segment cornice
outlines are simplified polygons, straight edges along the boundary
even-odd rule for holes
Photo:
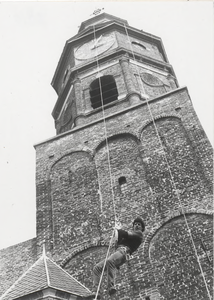
[[[147,105],[147,101],[149,103],[155,102],[162,99],[163,98],[168,97],[171,95],[185,91],[188,95],[189,97],[189,93],[188,90],[186,86],[182,87],[180,87],[167,93],[161,95],[155,98],[150,99],[141,103],[137,104],[110,115],[105,118],[107,120],[117,116],[123,114],[127,112],[135,109],[139,107]],[[52,142],[52,141],[60,139],[60,138],[86,128],[98,123],[103,122],[103,118],[101,118],[99,119],[81,126],[72,128],[72,129],[61,134],[59,134],[53,137],[46,140],[40,142],[34,145],[35,150],[37,147],[42,145],[46,143]]]
[[[160,70],[165,70],[167,69],[169,73],[175,76],[174,70],[173,69],[171,65],[165,62],[163,62],[147,56],[138,54],[135,54],[135,59],[133,59],[133,55],[131,51],[121,47],[112,50],[106,54],[98,58],[98,61],[99,65],[108,61],[111,66],[111,60],[118,59],[118,60],[124,56],[122,55],[124,55],[128,54],[130,59],[132,59],[136,64],[139,63],[144,63],[148,65],[153,67],[155,66]],[[62,92],[59,96],[52,112],[52,116],[56,119],[57,119],[57,109],[62,106],[66,97],[68,91],[72,83],[72,79],[70,79],[65,86],[64,90]],[[75,78],[75,77],[77,73],[79,74],[84,71],[90,68],[97,66],[97,61],[94,57],[94,59],[87,62],[86,63],[79,66],[75,66],[71,69],[70,78]]]

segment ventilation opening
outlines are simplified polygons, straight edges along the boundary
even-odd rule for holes
[[[126,179],[123,175],[123,177],[121,177],[118,179],[118,183],[119,181],[120,186],[126,184]]]
[[[121,192],[126,192],[127,190],[127,184],[126,177],[123,176],[119,178],[118,181],[120,186]]]
[[[103,105],[105,105],[117,100],[118,96],[118,92],[115,81],[113,76],[109,75],[107,75],[99,78],[93,81],[90,86],[90,90],[91,104],[93,108],[94,109],[98,108],[102,106],[102,102],[103,100]]]

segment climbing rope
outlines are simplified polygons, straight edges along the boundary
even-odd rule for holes
[[[104,104],[102,90],[101,80],[100,76],[98,77],[100,93],[101,101],[102,112],[104,129],[105,138],[107,153],[108,167],[110,179],[111,192],[112,198],[113,207],[114,217],[114,227],[112,235],[110,241],[107,251],[102,270],[99,282],[97,289],[95,299],[93,300],[97,300],[98,295],[100,288],[102,280],[106,265],[107,260],[109,256],[110,249],[113,241],[115,230],[116,224],[117,226],[118,221],[116,213],[115,197],[113,188],[113,184],[111,168],[110,159],[110,153],[109,149],[107,132],[106,121],[104,109]],[[97,70],[97,74],[99,74],[100,70],[97,52],[97,48],[96,50],[96,60]],[[94,40],[96,40],[95,24],[93,26]]]
[[[102,270],[100,277],[99,283],[97,289],[96,293],[95,298],[94,300],[98,300],[97,299],[99,292],[102,281],[102,280],[104,273],[106,265],[107,260],[109,256],[110,249],[114,238],[114,234],[115,230],[114,228],[113,231],[110,241],[107,251],[104,262]]]
[[[113,188],[113,184],[111,168],[110,161],[110,154],[108,142],[107,131],[105,114],[104,110],[104,106],[102,90],[101,80],[100,76],[98,77],[100,93],[101,101],[102,112],[104,129],[105,139],[107,151],[108,166],[110,179],[110,183],[111,189],[112,199],[114,214],[115,226],[117,222],[116,210],[115,201],[115,197]],[[97,49],[96,47],[96,58],[97,70],[97,74],[99,74],[100,70],[98,58]],[[96,40],[95,24],[94,26],[93,24],[94,39]]]
[[[163,151],[164,155],[164,159],[166,163],[171,179],[172,187],[173,187],[181,209],[181,212],[184,218],[187,229],[199,266],[207,291],[209,298],[211,299],[210,293],[208,287],[203,270],[197,251],[192,234],[191,230],[189,226],[185,212],[182,204],[176,184],[167,158],[164,149],[156,124],[154,117],[152,113],[148,99],[146,98],[146,102],[149,113],[160,145]],[[118,221],[116,214],[115,197],[113,187],[112,175],[110,161],[110,154],[108,142],[106,123],[104,108],[104,104],[102,91],[101,78],[98,76],[100,94],[103,119],[104,127],[105,139],[107,151],[108,165],[110,180],[113,208],[114,211],[115,227]],[[95,299],[96,300],[98,295],[103,276],[106,264],[108,258],[114,235],[114,231],[113,231],[105,259],[96,294]],[[134,61],[137,62],[135,56],[126,25],[124,23],[126,34],[130,44],[130,47]],[[97,75],[100,71],[98,57],[97,53],[96,53]],[[140,73],[138,65],[136,63],[139,80],[140,78]],[[96,40],[95,26],[93,24],[94,38]],[[138,80],[139,89],[141,93],[142,85],[141,87]]]
[[[163,144],[160,137],[152,111],[148,100],[147,97],[145,99],[150,116],[155,129],[156,134],[158,138],[159,143],[163,151],[164,155],[164,159],[166,163],[171,179],[172,185],[175,191],[177,198],[178,199],[182,214],[184,218],[188,233],[195,253],[204,282],[209,298],[211,300],[211,296],[208,287],[200,260],[197,251],[195,244],[190,227],[189,226],[185,212],[180,198],[178,190],[176,186],[172,172],[164,149]],[[124,26],[127,38],[130,45],[130,49],[132,53],[133,58],[136,64],[139,79],[141,78],[140,75],[139,67],[136,62],[137,62],[133,49],[131,41],[128,32],[127,28],[125,23],[124,22]],[[138,81],[138,86],[141,93],[141,87]]]

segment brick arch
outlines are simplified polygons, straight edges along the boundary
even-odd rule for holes
[[[109,242],[105,240],[101,239],[99,239],[95,241],[91,240],[91,241],[84,244],[79,247],[78,247],[71,252],[68,256],[66,256],[60,264],[61,267],[64,269],[69,262],[69,261],[80,253],[91,248],[96,247],[105,247],[105,248],[109,247]]]
[[[140,139],[142,132],[147,126],[153,123],[153,120],[154,119],[154,121],[156,121],[160,119],[169,118],[175,118],[181,120],[181,117],[177,114],[160,114],[156,115],[157,114],[153,115],[153,118],[152,120],[152,118],[151,118],[144,122],[142,126],[138,129],[137,134],[138,139]]]
[[[115,139],[122,137],[126,137],[124,136],[132,138],[136,142],[137,146],[140,142],[140,141],[136,134],[130,130],[131,131],[119,131],[109,136],[108,135],[107,141],[109,142],[114,139]],[[102,147],[106,144],[106,140],[104,138],[101,142],[100,140],[97,144],[95,144],[93,152],[93,154],[94,156],[96,152]]]
[[[194,148],[188,136],[188,133],[180,118],[165,115],[157,119],[156,125],[158,132],[158,137],[156,131],[156,130],[152,122],[148,122],[145,124],[141,134],[142,154],[146,172],[146,180],[151,189],[150,199],[153,200],[154,211],[156,211],[163,217],[171,210],[175,210],[179,208],[179,203],[174,199],[177,199],[177,191],[179,192],[180,198],[183,206],[187,206],[192,207],[194,203],[207,195],[206,179],[197,156]],[[148,205],[148,211],[150,210]]]
[[[100,260],[105,259],[107,252],[108,248],[107,245],[96,245],[96,243],[94,244],[90,244],[83,246],[85,248],[70,255],[65,262],[61,265],[65,271],[69,273],[73,276],[80,282],[87,287],[87,288],[92,289],[93,279],[93,268]],[[105,282],[106,280],[106,276],[104,276],[102,281],[102,285],[106,285]]]
[[[157,284],[160,286],[160,294],[165,300],[172,299],[174,294],[178,292],[181,299],[191,298],[192,299],[209,299],[207,291],[202,277],[201,270],[202,269],[211,293],[212,271],[211,257],[209,260],[207,255],[212,256],[212,238],[213,234],[212,219],[210,214],[198,213],[186,213],[186,217],[191,234],[191,238],[190,238],[188,229],[186,226],[184,216],[180,215],[169,220],[156,230],[150,241],[149,250],[149,256],[152,268],[155,275]],[[186,286],[199,286],[202,288],[198,290],[194,288],[188,290],[188,296],[186,293]],[[199,258],[201,267],[199,265],[198,260]],[[192,240],[195,242],[193,247]]]
[[[97,223],[97,213],[99,212],[97,191],[98,189],[98,184],[96,167],[90,151],[86,151],[76,150],[77,151],[68,152],[59,159],[54,162],[49,173],[50,187],[51,210],[52,220],[52,227],[53,243],[54,247],[60,247],[61,242],[64,245],[65,249],[70,247],[77,240],[79,242],[84,239],[84,235],[91,236],[95,233],[99,235]]]
[[[70,149],[66,151],[65,152],[61,157],[55,159],[53,163],[52,163],[50,167],[50,171],[51,171],[51,170],[54,166],[57,163],[62,159],[67,156],[72,154],[73,153],[81,152],[85,152],[86,155],[90,155],[89,156],[92,161],[93,157],[93,152],[87,147],[83,147],[85,148],[77,149]],[[50,172],[49,173],[49,178],[50,176]]]
[[[182,215],[184,214],[180,211],[182,210],[176,210],[174,211],[169,213],[168,216],[157,223],[155,224],[147,230],[146,235],[144,239],[143,246],[143,251],[146,256],[149,257],[149,248],[151,241],[156,234],[164,225],[168,223],[175,218],[184,216]],[[208,216],[213,215],[213,211],[208,209],[200,208],[192,208],[190,209],[184,209],[184,211],[185,215],[194,214],[203,214]]]
[[[121,134],[113,135],[109,140],[108,146],[109,154],[105,146],[105,142],[99,143],[94,157],[98,174],[100,186],[100,193],[102,196],[102,206],[103,212],[106,216],[102,223],[104,228],[114,225],[114,212],[113,208],[115,207],[117,218],[123,223],[131,223],[132,219],[136,214],[144,216],[143,204],[142,195],[144,191],[146,183],[145,180],[145,172],[141,154],[141,146],[137,137],[132,134],[126,132]],[[122,189],[120,185],[120,179],[122,176],[125,180],[126,186]],[[112,196],[112,191],[113,189],[114,199]],[[111,172],[109,172],[109,164],[110,166]],[[133,202],[129,199],[134,199]]]
[[[61,262],[60,266],[88,288],[92,290],[93,278],[93,269],[96,263],[106,258],[107,253],[109,246],[109,241],[105,241],[101,239],[95,242],[90,242],[76,249]],[[117,271],[116,278],[116,286],[119,285],[118,293],[120,297],[120,293],[123,295],[124,290],[127,285],[131,285],[130,289],[134,289],[133,281],[135,268],[133,264],[128,261]],[[107,290],[107,278],[106,271],[103,275],[101,285],[99,290],[102,295],[103,299],[108,299],[106,288]],[[135,264],[139,262],[139,259],[136,257],[131,260],[135,260]],[[114,247],[111,247],[110,250],[109,255],[114,251]]]

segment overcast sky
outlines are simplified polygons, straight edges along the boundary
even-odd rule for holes
[[[213,8],[213,3],[208,1],[168,2],[156,1],[140,2],[52,2],[0,2],[0,74],[1,116],[0,120],[1,132],[0,157],[0,176],[1,180],[0,197],[0,249],[26,240],[36,236],[36,207],[35,184],[35,152],[33,145],[55,135],[54,124],[51,113],[57,99],[56,94],[50,84],[62,51],[66,41],[77,33],[79,25],[91,15],[96,8],[105,8],[105,12],[127,20],[129,25],[161,37],[167,54],[177,76],[180,86],[187,86],[195,109],[202,124],[211,142],[213,135]]]

